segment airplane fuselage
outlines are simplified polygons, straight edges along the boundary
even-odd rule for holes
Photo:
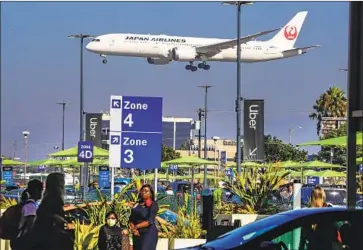
[[[102,55],[107,55],[133,57],[152,58],[158,60],[172,60],[171,51],[176,48],[185,52],[185,56],[176,60],[181,62],[194,61],[204,61],[191,52],[197,47],[229,41],[231,39],[203,38],[170,36],[162,35],[150,35],[128,34],[109,34],[97,37],[97,41],[93,41],[87,45],[87,49],[95,53]],[[295,56],[302,53],[297,52],[289,53],[284,53],[278,48],[264,41],[251,41],[241,45],[241,61],[250,63],[275,60],[283,58]],[[237,46],[222,50],[218,53],[208,58],[208,61],[235,62],[237,58]]]

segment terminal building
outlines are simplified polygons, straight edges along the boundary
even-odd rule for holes
[[[198,131],[200,127],[200,124],[192,118],[168,117],[162,117],[162,143],[167,146],[171,147],[183,156],[198,156],[199,151],[198,138]],[[207,158],[210,160],[214,160],[218,161],[220,158],[220,152],[226,151],[227,161],[233,161],[236,153],[236,141],[227,139],[217,139],[219,140],[207,139]],[[103,114],[102,117],[101,129],[102,141],[102,148],[109,150],[109,138],[110,118],[110,114]],[[200,148],[201,157],[204,157],[204,142],[203,129]]]

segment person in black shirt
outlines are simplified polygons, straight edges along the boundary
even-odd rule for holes
[[[156,250],[158,239],[158,231],[156,225],[156,217],[158,210],[158,205],[155,199],[154,191],[149,184],[145,184],[140,190],[139,195],[139,199],[135,206],[132,208],[131,213],[129,220],[130,228],[133,235],[133,250]]]
[[[98,246],[99,250],[120,250],[129,249],[129,243],[124,240],[129,238],[126,237],[128,233],[129,232],[125,229],[124,231],[121,227],[118,226],[118,217],[116,213],[112,211],[111,211],[106,214],[106,224],[101,227],[99,233],[98,242]]]

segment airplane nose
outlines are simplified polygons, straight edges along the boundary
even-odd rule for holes
[[[89,51],[90,51],[94,50],[92,49],[93,45],[92,47],[92,42],[91,42],[86,45],[86,49]]]

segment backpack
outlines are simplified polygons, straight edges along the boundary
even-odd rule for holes
[[[9,240],[13,239],[17,237],[20,231],[19,226],[22,215],[22,209],[24,205],[29,203],[33,203],[32,199],[25,202],[17,204],[8,208],[3,214],[0,219],[0,238]]]

